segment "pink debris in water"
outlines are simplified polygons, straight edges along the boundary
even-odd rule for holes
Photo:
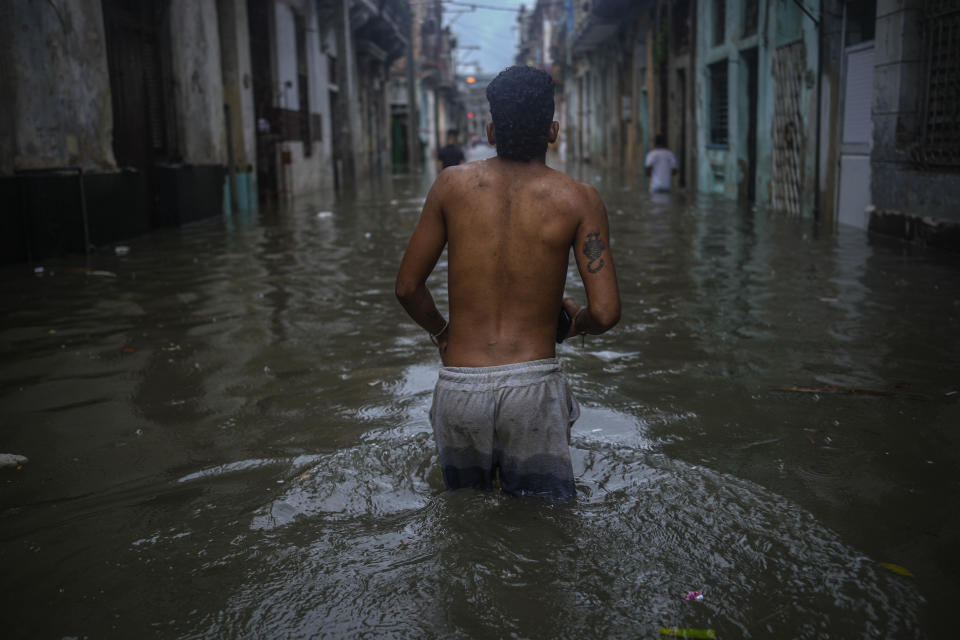
[[[689,601],[702,601],[704,598],[703,594],[697,591],[688,591],[686,595],[684,596],[684,600]]]

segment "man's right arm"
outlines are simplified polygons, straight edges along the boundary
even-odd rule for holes
[[[398,300],[413,320],[433,336],[438,336],[441,354],[445,348],[447,322],[437,308],[425,282],[436,264],[446,244],[446,227],[441,205],[443,186],[446,182],[447,174],[441,173],[436,180],[427,197],[417,226],[412,235],[398,271],[395,290]]]
[[[569,297],[562,302],[574,320],[570,330],[570,335],[585,333],[598,334],[607,331],[617,323],[620,317],[620,299],[613,258],[610,248],[608,220],[605,207],[595,188],[586,186],[585,209],[577,230],[574,242],[574,253],[580,275],[586,289],[587,305],[581,308]]]

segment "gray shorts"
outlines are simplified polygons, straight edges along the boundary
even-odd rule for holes
[[[563,500],[574,497],[574,483],[569,448],[570,428],[581,413],[555,358],[490,367],[443,367],[440,371],[430,415],[445,483],[449,489],[468,487],[491,489],[494,471],[498,468],[502,491],[510,494],[547,497]]]

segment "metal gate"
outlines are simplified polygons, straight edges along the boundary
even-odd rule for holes
[[[777,48],[773,62],[773,72],[775,83],[774,121],[772,134],[773,150],[773,174],[770,193],[773,208],[795,215],[800,215],[803,177],[803,155],[805,147],[805,139],[801,105],[801,94],[804,70],[805,44],[801,41]]]

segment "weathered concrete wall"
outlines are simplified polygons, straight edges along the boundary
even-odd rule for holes
[[[216,0],[170,0],[170,17],[172,65],[179,140],[183,163],[203,165],[227,164],[226,152],[223,87]]]
[[[0,38],[0,64],[3,68],[2,110],[4,123],[0,129],[0,173],[9,174],[15,169],[28,169],[77,164],[89,170],[116,168],[112,147],[112,115],[110,85],[100,0],[52,0],[46,3],[27,0],[8,0],[3,3],[0,17],[6,37]]]
[[[922,167],[911,155],[921,140],[923,117],[923,99],[926,93],[924,67],[925,43],[922,38],[922,3],[918,0],[877,0],[873,120],[873,136],[871,190],[873,205],[885,215],[917,216],[944,220],[955,224],[960,223],[960,175],[954,170]]]

